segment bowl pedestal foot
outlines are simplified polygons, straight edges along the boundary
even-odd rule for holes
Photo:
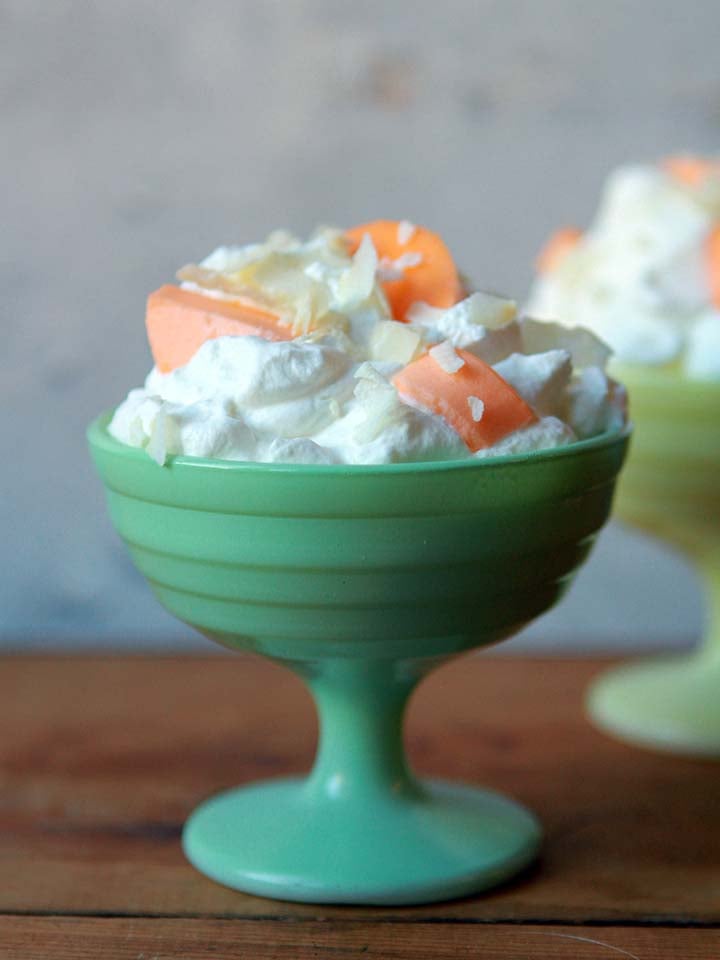
[[[314,768],[307,779],[294,778],[262,782],[231,790],[205,801],[192,815],[185,826],[183,844],[187,857],[202,872],[225,885],[257,895],[296,901],[368,904],[412,904],[453,898],[487,889],[514,875],[534,858],[541,834],[535,817],[518,804],[490,791],[439,781],[418,781],[408,770],[402,743],[402,716],[411,691],[428,667],[427,663],[338,659],[290,666],[308,682],[320,713],[320,742]]]
[[[698,655],[694,657],[669,657],[631,664],[608,672],[595,683],[588,698],[588,712],[593,721],[605,731],[628,741],[664,751],[720,758],[720,661]]]
[[[697,557],[705,576],[708,605],[708,628],[698,652],[692,655],[659,657],[619,667],[600,677],[591,687],[587,702],[589,716],[603,730],[630,742],[664,751],[693,755],[720,758],[720,553],[709,552]]]

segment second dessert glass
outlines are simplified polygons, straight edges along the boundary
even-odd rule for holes
[[[623,520],[661,538],[682,550],[697,566],[707,586],[707,628],[696,653],[647,660],[612,670],[599,679],[590,690],[587,709],[598,726],[624,739],[661,750],[720,757],[720,383],[688,379],[679,372],[624,366],[616,372],[628,388],[635,431],[631,453],[619,486],[616,513]]]
[[[536,854],[541,832],[535,817],[512,800],[473,786],[417,778],[408,767],[402,743],[402,719],[409,696],[422,677],[448,657],[507,637],[551,606],[566,589],[609,513],[615,480],[625,453],[627,430],[550,451],[495,459],[368,466],[271,465],[175,457],[162,469],[141,450],[121,444],[107,433],[107,414],[91,425],[88,442],[106,488],[112,520],[159,600],[170,612],[222,645],[261,654],[290,668],[310,686],[320,717],[320,741],[314,768],[308,777],[279,779],[245,785],[207,800],[189,818],[182,837],[186,855],[199,870],[223,884],[252,893],[297,901],[378,904],[409,904],[449,898],[494,886],[526,865]]]

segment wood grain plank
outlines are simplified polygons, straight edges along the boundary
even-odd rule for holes
[[[196,873],[185,863],[178,842],[182,822],[196,803],[215,791],[254,778],[307,769],[314,749],[315,722],[310,702],[299,682],[281,668],[240,656],[197,658],[5,658],[0,664],[0,911],[47,911],[55,913],[233,917],[435,919],[550,922],[720,922],[720,779],[717,765],[637,751],[602,737],[581,720],[582,693],[599,662],[470,657],[437,671],[421,689],[410,709],[408,739],[413,761],[419,770],[504,790],[535,809],[546,826],[542,862],[524,877],[483,897],[410,909],[353,909],[273,902],[224,889]]]
[[[6,960],[96,960],[99,956],[118,960],[164,960],[171,957],[204,960],[340,960],[379,958],[383,960],[440,960],[464,958],[481,960],[618,960],[623,957],[640,960],[716,960],[720,955],[719,931],[657,928],[510,926],[479,924],[368,924],[346,921],[283,923],[265,921],[181,920],[128,918],[80,919],[42,917],[1,917],[0,922],[0,955]]]

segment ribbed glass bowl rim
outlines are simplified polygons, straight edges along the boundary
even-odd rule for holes
[[[418,474],[442,471],[455,472],[568,459],[580,454],[612,447],[627,440],[632,433],[633,425],[629,422],[619,429],[605,432],[588,439],[575,441],[565,446],[526,453],[476,459],[419,461],[385,464],[297,464],[226,460],[180,455],[171,455],[166,462],[174,468],[236,472],[249,474],[270,473],[285,473],[300,476],[359,476],[401,474]],[[144,449],[128,445],[111,436],[107,429],[114,412],[112,408],[103,412],[91,422],[87,429],[87,437],[90,445],[130,460],[146,463],[151,459]]]

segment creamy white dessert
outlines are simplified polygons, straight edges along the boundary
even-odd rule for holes
[[[625,420],[625,391],[605,374],[609,349],[588,331],[518,317],[515,302],[484,293],[453,292],[449,306],[439,307],[414,299],[398,319],[398,306],[435,279],[428,256],[412,248],[417,228],[405,221],[397,225],[397,256],[389,257],[376,249],[370,231],[354,246],[340,230],[320,230],[307,243],[285,234],[273,234],[264,245],[220,247],[198,265],[180,270],[181,288],[164,288],[149,299],[148,330],[156,361],[142,388],[133,390],[115,412],[108,429],[120,441],[143,449],[161,465],[173,454],[272,463],[382,464],[407,461],[452,460],[549,449],[619,427]],[[222,334],[233,320],[213,321],[213,306],[258,311],[259,333]]]
[[[611,346],[619,362],[677,368],[691,378],[720,380],[720,164],[689,157],[677,157],[657,166],[621,166],[607,180],[595,218],[586,232],[567,230],[559,232],[539,260],[539,273],[526,308],[533,315],[591,328]]]

